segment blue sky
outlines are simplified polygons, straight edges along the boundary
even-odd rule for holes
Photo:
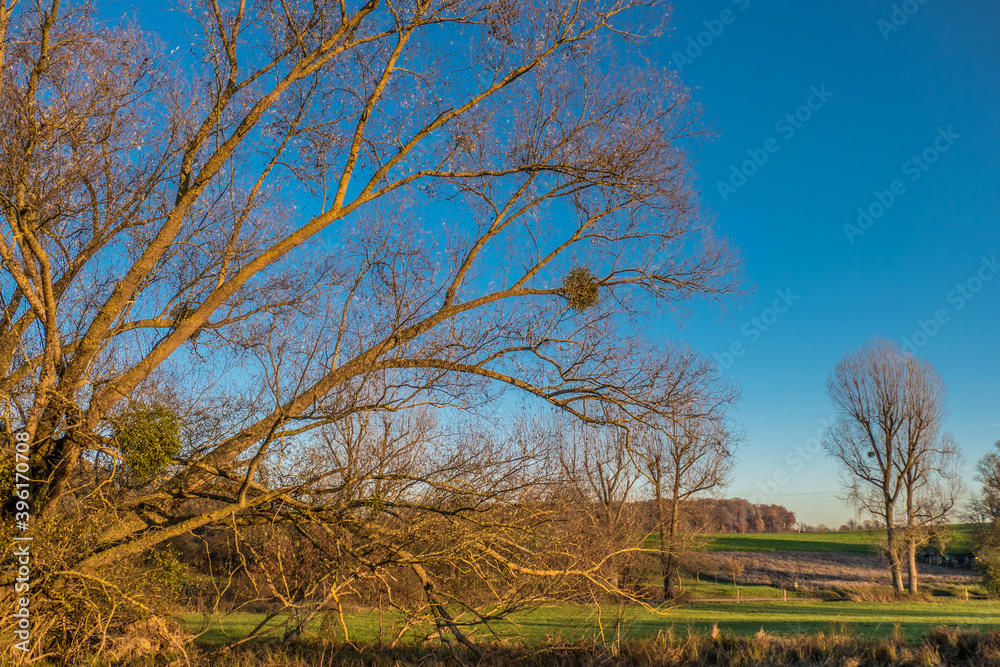
[[[706,208],[715,212],[719,229],[741,248],[754,295],[722,313],[702,308],[680,330],[697,348],[716,357],[742,389],[743,400],[734,413],[747,435],[729,494],[784,504],[808,523],[838,525],[854,514],[840,498],[836,467],[812,442],[832,415],[824,380],[840,357],[875,336],[910,342],[918,354],[933,364],[949,388],[948,428],[964,450],[971,489],[973,465],[1000,436],[1000,360],[997,333],[1000,274],[994,260],[1000,253],[1000,38],[1000,4],[989,0],[943,1],[842,0],[835,3],[764,2],[757,0],[675,2],[674,32],[662,41],[657,58],[679,69],[720,136],[697,149],[699,182]],[[739,355],[723,356],[735,342]]]

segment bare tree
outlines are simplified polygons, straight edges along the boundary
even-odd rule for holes
[[[996,567],[998,550],[1000,543],[1000,481],[1000,440],[977,462],[975,478],[981,485],[979,492],[972,498],[966,511],[968,520],[977,524],[975,539],[975,552],[979,559],[980,571],[983,575],[984,584],[992,591],[996,591],[1000,586],[1000,579],[997,575],[1000,570]]]
[[[903,592],[901,553],[906,552],[911,594],[917,592],[918,582],[915,555],[916,547],[929,539],[928,528],[941,521],[952,508],[961,490],[958,472],[960,461],[958,450],[950,436],[942,434],[941,427],[945,412],[945,392],[943,383],[930,364],[904,352],[898,345],[884,340],[874,340],[856,352],[847,355],[838,363],[827,382],[827,392],[838,413],[837,420],[825,436],[824,447],[841,465],[849,498],[858,506],[884,523],[887,537],[887,556],[895,590]]]
[[[628,447],[629,435],[625,429],[614,427],[598,427],[585,424],[570,424],[565,427],[559,459],[574,511],[581,518],[578,530],[589,537],[594,548],[606,554],[642,547],[642,534],[634,504],[638,497],[636,493],[640,475],[634,464]],[[629,573],[638,574],[637,550],[609,562],[610,578],[617,588],[631,584]]]
[[[976,523],[982,523],[995,522],[1000,516],[1000,441],[994,444],[994,449],[986,454],[977,462],[975,480],[981,484],[980,493],[973,499],[970,509]]]
[[[466,411],[491,402],[505,389],[518,390],[581,420],[611,424],[661,415],[674,368],[643,317],[666,310],[681,316],[688,299],[726,297],[739,290],[739,259],[700,214],[687,150],[704,133],[696,106],[678,79],[636,56],[669,19],[663,4],[639,0],[536,2],[521,0],[234,3],[198,0],[187,7],[191,49],[171,49],[138,25],[111,23],[86,6],[7,0],[0,9],[0,308],[0,392],[8,437],[23,429],[32,439],[33,492],[45,521],[98,524],[97,537],[59,577],[91,577],[179,535],[219,522],[299,514],[365,533],[364,510],[322,497],[326,489],[384,492],[340,477],[341,466],[292,476],[273,457],[280,448],[320,446],[324,429],[342,427],[361,415],[426,406]],[[115,437],[114,417],[149,403],[167,385],[180,422],[200,424],[167,468],[109,498],[106,480],[126,458]],[[414,481],[441,504],[419,506],[444,517],[502,504],[467,492],[477,479],[443,481],[456,462],[444,455]],[[525,551],[468,540],[505,572],[591,571],[579,563],[545,567],[529,563]],[[424,578],[428,599],[439,600],[434,576],[417,553],[386,542],[411,534],[384,532],[378,539]],[[525,508],[509,515],[510,526],[537,521]],[[500,472],[486,488],[509,491]]]
[[[737,440],[726,420],[726,412],[735,400],[735,392],[718,377],[716,366],[688,351],[679,355],[676,380],[672,387],[671,403],[674,411],[657,423],[640,429],[634,434],[630,449],[638,469],[643,476],[654,501],[665,600],[677,597],[680,560],[683,542],[679,528],[685,503],[697,494],[717,489],[727,484]]]
[[[915,594],[919,587],[916,554],[918,548],[938,539],[948,530],[946,525],[965,489],[962,479],[962,458],[960,450],[950,434],[927,434],[913,446],[910,455],[913,459],[913,466],[903,474],[906,497],[906,521],[905,532],[909,593]]]

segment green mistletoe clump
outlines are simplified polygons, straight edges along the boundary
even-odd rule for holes
[[[140,406],[132,409],[122,415],[116,420],[115,441],[123,457],[124,463],[133,476],[138,479],[146,479],[163,471],[180,449],[180,422],[171,409],[161,406]]]
[[[584,311],[597,304],[599,295],[599,287],[596,279],[592,272],[586,267],[575,267],[566,276],[563,289],[566,298],[570,307],[578,312]]]

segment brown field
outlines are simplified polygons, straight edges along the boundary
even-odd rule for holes
[[[788,588],[798,581],[800,589],[857,588],[867,586],[891,586],[891,581],[888,569],[881,557],[873,554],[793,552],[713,552],[704,555],[716,567],[721,567],[726,560],[733,558],[742,563],[745,569],[738,579],[741,583],[770,585]],[[973,570],[955,570],[927,564],[917,564],[922,588],[947,587],[958,585],[973,585],[979,582],[979,575]],[[722,582],[725,575],[719,575]]]

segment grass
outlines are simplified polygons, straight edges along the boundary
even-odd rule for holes
[[[707,547],[708,551],[777,552],[824,552],[847,553],[872,553],[879,536],[877,531],[844,531],[825,533],[786,533],[764,534],[728,534],[710,535]]]
[[[591,628],[598,620],[596,612],[591,616],[586,615],[595,608],[563,605],[512,617],[512,622],[496,626],[508,629],[523,625],[531,630],[530,635],[537,635],[534,629],[536,622],[542,626],[551,627],[555,618],[575,625],[585,619]],[[245,636],[264,620],[266,614],[254,613],[238,613],[214,618],[199,642],[208,645],[219,645]],[[387,611],[380,616],[377,612],[345,613],[352,640],[371,641],[377,638],[380,633],[384,636],[397,632],[400,626],[401,614]],[[704,579],[700,582],[684,581],[683,589],[690,599],[737,599],[737,588],[723,580],[717,582]],[[779,588],[763,585],[739,584],[739,598],[772,598],[780,601],[785,593]],[[196,614],[184,614],[179,619],[188,632],[200,632],[203,628],[204,617]],[[264,627],[274,629],[278,637],[284,632],[284,617],[272,619]],[[604,607],[601,614],[617,614],[617,608]],[[321,624],[317,620],[309,626],[311,631],[318,632]],[[787,591],[787,598],[792,599],[801,595],[793,591]]]
[[[297,642],[286,648],[264,644],[246,644],[236,650],[213,653],[195,649],[182,656],[165,656],[128,662],[128,666],[141,667],[164,664],[163,658],[182,658],[170,663],[201,667],[401,667],[406,664],[427,667],[498,667],[517,664],[523,667],[593,667],[597,665],[641,667],[759,667],[763,665],[838,665],[846,667],[925,667],[932,665],[952,665],[956,667],[1000,667],[1000,632],[938,627],[915,639],[894,630],[880,636],[861,636],[846,625],[833,623],[825,632],[786,635],[772,634],[763,629],[752,634],[736,634],[726,630],[689,634],[687,629],[659,628],[655,634],[638,638],[623,636],[622,641],[596,642],[585,639],[569,643],[555,635],[540,643],[500,642],[478,642],[484,653],[479,660],[460,647],[455,653],[436,641],[391,648],[384,644],[332,644],[319,638]],[[81,659],[71,663],[80,667],[103,667],[108,663],[99,656]],[[52,663],[44,662],[38,667],[47,667]]]
[[[763,597],[781,599],[785,593],[780,588],[772,586],[759,584],[746,584],[740,583],[738,587],[734,586],[731,579],[727,580],[726,576],[720,576],[718,582],[714,581],[711,576],[703,576],[700,582],[684,579],[683,584],[683,590],[690,599],[736,598],[738,589],[740,598],[754,598]],[[790,589],[786,596],[791,597],[799,595]]]
[[[618,628],[627,639],[641,639],[668,630],[685,635],[711,632],[713,624],[738,636],[751,636],[762,629],[769,634],[787,636],[830,631],[834,628],[845,628],[859,637],[882,637],[890,635],[899,621],[903,635],[912,640],[921,638],[934,626],[987,629],[1000,624],[1000,603],[989,601],[950,601],[927,603],[884,603],[828,602],[800,599],[786,602],[712,603],[688,605],[666,610],[663,615],[656,615],[637,607],[604,606],[600,610],[591,606],[561,605],[514,614],[510,619],[492,625],[493,639],[519,640],[529,644],[541,644],[556,638],[563,641],[599,640],[603,624],[605,639],[613,639]],[[389,613],[361,612],[345,615],[352,641],[376,642],[381,627],[383,640],[387,640],[400,629],[401,616]],[[216,619],[213,628],[198,641],[204,645],[219,645],[230,639],[243,637],[264,618],[262,614],[235,614]],[[318,619],[309,625],[308,634],[336,634],[336,639],[343,639],[342,632],[329,626],[324,631]],[[198,615],[187,615],[179,619],[188,631],[194,631],[202,621]],[[427,626],[409,634],[412,639],[433,629]],[[490,639],[488,629],[478,630],[479,640]]]
[[[717,534],[707,535],[707,551],[778,552],[869,553],[873,553],[875,545],[884,537],[884,530],[855,530],[851,531],[792,533]],[[952,534],[947,546],[947,552],[953,554],[965,554],[971,552],[974,528],[973,524],[957,524],[950,527]]]
[[[577,646],[597,646],[619,638],[626,641],[657,641],[664,636],[683,638],[710,635],[715,627],[731,636],[752,640],[762,630],[770,636],[787,638],[830,637],[832,633],[848,634],[862,641],[881,641],[898,634],[898,641],[921,641],[936,627],[989,630],[1000,625],[1000,602],[981,600],[966,601],[957,597],[939,598],[932,602],[902,602],[826,601],[789,592],[785,602],[780,587],[739,584],[740,598],[770,598],[766,601],[700,603],[683,605],[655,614],[638,607],[558,605],[520,613],[472,632],[477,643],[533,651],[570,642],[583,642]],[[704,536],[709,551],[764,552],[872,553],[883,532],[861,530],[825,533],[729,534]],[[344,615],[351,640],[365,646],[390,641],[403,629],[403,616],[397,612],[357,612]],[[263,620],[265,615],[244,613],[215,618],[197,643],[211,648],[245,636]],[[683,587],[688,598],[734,598],[737,592],[731,581],[701,577],[701,581],[684,578]],[[311,621],[303,639],[319,637],[341,641],[345,638],[338,622],[331,618]],[[969,553],[974,527],[970,525],[953,525],[947,551],[952,554]],[[936,595],[963,596],[968,584],[962,583],[929,590]],[[422,640],[435,629],[429,624],[409,629],[403,640]],[[178,618],[189,633],[201,630],[202,617],[191,614]],[[285,629],[277,627],[286,619],[278,618],[269,622],[279,640]],[[935,664],[922,659],[914,664]],[[981,591],[968,589],[974,595]]]
[[[710,631],[713,623],[738,635],[750,635],[763,628],[766,632],[781,635],[827,632],[833,627],[846,626],[856,635],[864,637],[886,636],[893,632],[896,621],[900,621],[902,633],[912,640],[921,637],[933,626],[947,626],[985,629],[1000,623],[1000,604],[992,602],[888,603],[823,602],[810,600],[790,602],[762,602],[735,604],[722,603],[689,606],[680,612],[674,625],[698,632]],[[655,622],[650,619],[635,626],[639,635],[655,631]]]

